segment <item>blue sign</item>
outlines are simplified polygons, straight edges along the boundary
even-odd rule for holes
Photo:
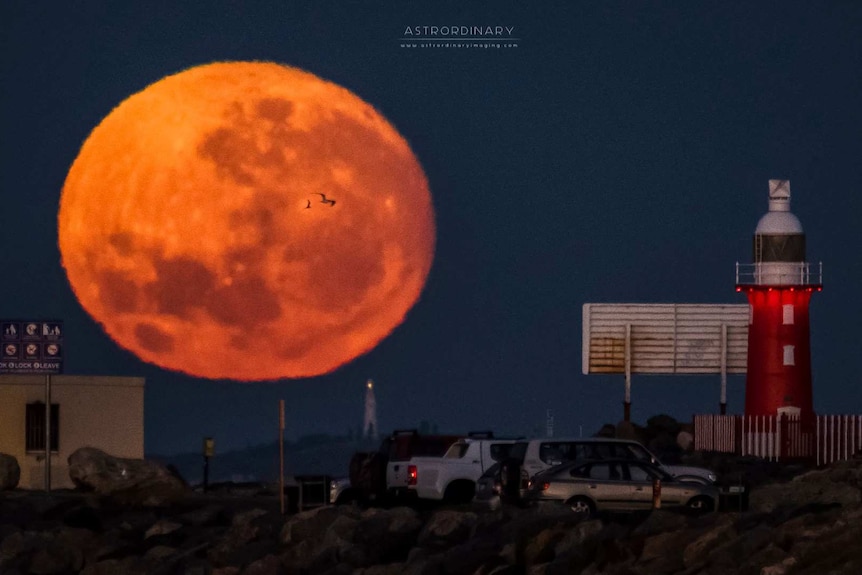
[[[58,374],[63,372],[63,325],[61,321],[3,320],[0,324],[0,373],[39,374]]]

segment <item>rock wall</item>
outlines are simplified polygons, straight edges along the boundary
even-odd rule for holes
[[[243,494],[186,492],[183,497],[152,506],[144,496],[131,501],[95,491],[46,494],[13,490],[0,493],[0,574],[64,575],[78,573],[89,575],[310,575],[315,574],[396,575],[636,574],[853,574],[862,573],[862,460],[858,459],[757,484],[751,494],[749,511],[716,513],[698,517],[663,510],[582,522],[566,510],[552,506],[525,509],[506,505],[494,511],[480,511],[470,506],[450,507],[364,509],[354,506],[326,506],[282,517],[278,497],[265,490]]]

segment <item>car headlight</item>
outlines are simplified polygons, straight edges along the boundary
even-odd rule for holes
[[[717,477],[716,474],[712,473],[708,473],[707,475],[707,479],[711,482],[713,482],[713,483],[717,481]]]

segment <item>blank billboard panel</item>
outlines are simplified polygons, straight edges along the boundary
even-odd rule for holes
[[[583,304],[583,346],[582,361],[584,374],[625,374],[628,356],[630,373],[655,374],[721,374],[723,365],[726,373],[745,373],[747,368],[747,347],[749,308],[748,304]]]

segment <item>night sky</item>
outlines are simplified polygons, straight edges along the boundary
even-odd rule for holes
[[[806,231],[809,262],[823,261],[824,290],[811,300],[811,328],[815,410],[820,413],[862,413],[862,301],[858,294],[862,279],[862,3],[850,0],[826,2],[409,2],[233,2],[65,3],[46,6],[15,0],[0,3],[0,278],[0,318],[63,319],[66,336],[66,374],[146,376],[145,451],[154,455],[199,450],[202,436],[213,436],[218,452],[277,439],[277,402],[287,401],[287,439],[314,433],[344,434],[362,424],[365,380],[375,380],[380,429],[416,427],[424,420],[452,433],[485,428],[508,434],[544,434],[546,410],[553,409],[556,435],[590,433],[622,418],[623,376],[584,376],[580,365],[583,303],[746,303],[734,289],[734,264],[751,262],[751,235],[767,207],[768,179],[791,179],[792,208]],[[428,176],[436,214],[438,247],[424,293],[401,326],[372,351],[324,377],[254,384],[196,379],[143,363],[114,343],[77,303],[60,264],[56,229],[60,194],[67,172],[89,132],[122,100],[163,77],[199,64],[227,60],[262,60],[294,65],[347,88],[379,110],[408,141]],[[692,414],[718,412],[719,376],[690,377],[634,376],[632,417],[638,423],[659,412],[688,421]],[[418,26],[501,26],[511,28],[518,47],[400,47],[406,30]],[[729,412],[743,410],[744,376],[729,377]]]

